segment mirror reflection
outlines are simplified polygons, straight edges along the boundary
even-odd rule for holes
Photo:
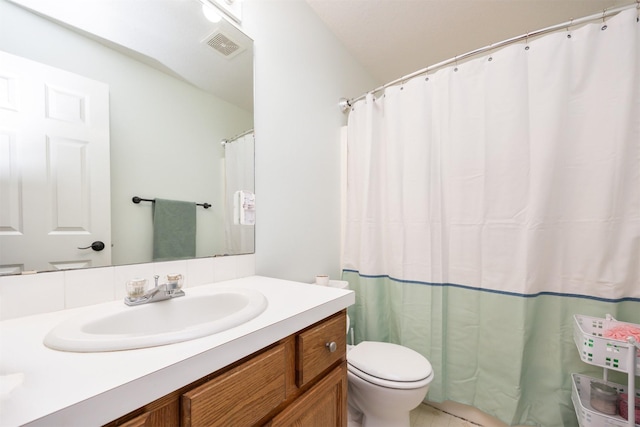
[[[161,233],[168,233],[169,254],[155,260],[193,258],[193,253],[176,251],[176,237],[193,233],[195,257],[252,253],[254,249],[255,206],[253,164],[253,61],[252,41],[229,22],[211,23],[204,18],[198,0],[164,0],[125,2],[114,0],[0,0],[0,52],[2,59],[0,69],[0,274],[151,262]],[[176,230],[159,230],[161,220],[153,221],[165,201],[198,205],[189,220],[167,221],[179,225]],[[105,243],[103,250],[95,250],[95,242]],[[132,202],[134,196],[150,201]]]

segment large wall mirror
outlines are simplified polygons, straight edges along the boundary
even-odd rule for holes
[[[0,217],[0,275],[52,270],[154,262],[154,230],[155,199],[197,203],[195,221],[196,257],[254,253],[254,215],[248,210],[239,222],[238,206],[253,209],[253,43],[237,26],[224,19],[215,24],[204,17],[199,0],[0,0]],[[104,243],[105,249],[96,251],[91,246],[96,240]],[[98,148],[93,142],[106,140],[106,147]],[[39,106],[30,111],[31,98]],[[135,196],[144,200],[134,204]],[[194,257],[176,255],[174,259]]]

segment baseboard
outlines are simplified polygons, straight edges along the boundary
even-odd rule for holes
[[[425,401],[425,403],[438,409],[460,418],[462,418],[483,427],[510,427],[498,419],[481,411],[478,409],[471,406],[452,401],[447,401],[439,403]],[[513,426],[516,427],[527,427],[525,426]]]

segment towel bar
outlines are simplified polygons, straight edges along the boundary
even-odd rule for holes
[[[154,203],[155,201],[155,199],[147,199],[141,198],[137,196],[135,196],[132,198],[132,202],[136,204],[138,204],[142,201],[150,202]],[[206,203],[196,203],[197,206],[203,206],[205,210],[212,206],[211,204],[204,202]]]

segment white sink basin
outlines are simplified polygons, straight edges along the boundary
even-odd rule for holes
[[[220,288],[207,294],[186,296],[132,307],[110,304],[63,321],[51,330],[44,339],[44,344],[52,349],[77,352],[93,352],[125,350],[156,346],[184,341],[202,337],[226,330],[244,323],[256,317],[266,309],[267,301],[263,294],[252,289],[236,288]]]

